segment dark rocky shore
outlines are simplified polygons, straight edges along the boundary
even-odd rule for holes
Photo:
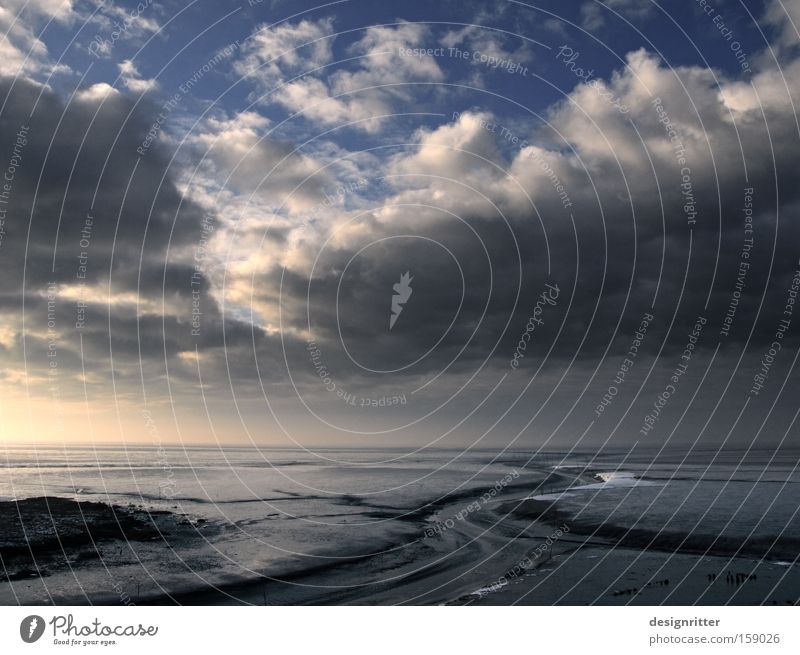
[[[153,513],[95,502],[82,502],[56,497],[38,497],[23,500],[0,502],[0,564],[0,580],[12,580],[45,575],[48,569],[56,569],[99,557],[98,545],[112,541],[137,541],[156,540],[166,536],[153,519]],[[162,517],[170,513],[158,512]]]

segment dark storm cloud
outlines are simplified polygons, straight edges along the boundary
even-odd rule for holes
[[[65,394],[82,392],[70,382],[84,371],[93,393],[107,392],[112,355],[116,380],[138,382],[140,365],[147,379],[161,379],[171,362],[170,375],[185,382],[196,381],[196,373],[180,356],[199,349],[223,380],[225,355],[245,363],[250,352],[250,366],[231,369],[231,378],[254,378],[253,347],[278,355],[277,340],[232,317],[227,317],[223,342],[223,320],[206,275],[196,270],[193,256],[203,232],[204,210],[178,192],[165,150],[154,146],[142,158],[136,153],[152,121],[146,109],[135,109],[131,100],[113,91],[101,94],[81,92],[66,106],[52,91],[22,79],[0,81],[0,95],[6,102],[0,117],[0,151],[4,165],[16,156],[6,196],[4,231],[0,255],[5,278],[0,295],[4,315],[2,352],[7,373],[27,367],[32,381],[45,374],[55,359]],[[201,313],[199,330],[192,324],[194,308]]]
[[[21,275],[26,244],[35,259],[28,268],[27,279],[32,288],[47,281],[71,281],[75,279],[76,259],[87,217],[92,219],[90,242],[86,249],[90,253],[92,270],[95,275],[107,274],[112,260],[116,268],[138,270],[140,257],[147,266],[163,262],[168,243],[175,247],[188,243],[199,229],[200,211],[193,203],[185,202],[178,213],[180,196],[169,175],[163,180],[167,159],[158,151],[141,160],[135,151],[146,131],[145,119],[132,109],[132,102],[112,91],[103,100],[79,95],[65,107],[53,93],[22,80],[6,80],[0,88],[0,92],[7,101],[1,117],[3,129],[1,146],[5,154],[12,151],[17,129],[22,125],[30,126],[28,142],[24,147],[22,164],[14,182],[12,205],[15,221],[9,227],[7,258],[19,258],[10,269],[11,275]],[[123,274],[118,281],[126,285],[131,280]],[[17,290],[18,283],[6,288]]]
[[[394,163],[405,174],[442,176],[453,181],[428,178],[386,200],[388,205],[406,202],[378,220],[363,221],[346,247],[328,245],[321,255],[309,289],[307,276],[274,270],[273,276],[284,275],[284,317],[292,326],[304,328],[308,309],[316,338],[338,352],[340,336],[361,364],[374,368],[395,368],[423,353],[446,334],[433,354],[408,373],[439,370],[463,346],[465,358],[479,364],[501,340],[493,358],[507,359],[525,326],[536,299],[547,281],[558,283],[562,295],[528,354],[526,366],[549,349],[563,320],[563,329],[552,354],[558,363],[574,356],[597,357],[609,344],[618,321],[622,335],[632,335],[646,311],[657,315],[653,331],[667,336],[667,350],[684,346],[687,332],[701,314],[710,324],[700,348],[712,350],[719,340],[738,348],[747,338],[754,347],[771,342],[798,264],[797,193],[797,126],[786,89],[774,70],[766,70],[754,80],[765,114],[753,93],[739,83],[714,77],[713,72],[697,68],[670,70],[642,51],[629,56],[629,71],[608,85],[611,92],[626,99],[631,111],[624,114],[601,98],[593,86],[581,85],[547,116],[552,127],[534,127],[522,137],[547,148],[516,153],[513,162],[503,158],[492,143],[498,139],[486,126],[498,118],[474,112],[421,137],[419,146]],[[414,290],[395,331],[387,328],[393,285],[406,270],[412,272]],[[748,270],[728,336],[719,335],[735,291],[742,261]],[[450,248],[465,276],[465,298],[454,328],[447,330],[460,300],[461,278],[444,248]],[[533,199],[538,214],[519,190],[491,162],[505,166]],[[569,196],[568,208],[547,175],[552,170]],[[783,72],[794,94],[798,82],[795,62]],[[745,210],[752,211],[752,232],[745,231]],[[660,347],[660,338],[646,344],[651,355]],[[461,220],[424,204],[452,210]],[[522,287],[516,312],[513,307],[520,281]],[[547,274],[545,234],[551,265]],[[336,363],[347,370],[347,356]],[[471,342],[472,329],[483,319]],[[277,283],[264,285],[274,293]]]
[[[286,380],[283,348],[297,382],[313,386],[316,373],[306,344],[313,341],[338,379],[365,387],[383,380],[390,369],[394,380],[447,371],[462,376],[486,363],[506,370],[531,318],[542,316],[519,367],[531,371],[549,350],[548,367],[562,368],[574,358],[588,371],[611,346],[611,357],[631,339],[646,312],[656,316],[641,354],[672,360],[700,315],[709,322],[698,349],[735,357],[745,340],[756,353],[772,341],[797,266],[798,130],[791,100],[796,100],[800,65],[789,58],[779,71],[762,62],[751,83],[716,77],[713,70],[692,66],[672,70],[644,51],[636,51],[608,82],[578,85],[539,120],[466,105],[438,128],[419,130],[401,152],[347,173],[385,177],[384,196],[360,218],[334,205],[316,214],[313,207],[336,182],[318,173],[316,159],[291,155],[275,177],[266,174],[292,147],[261,140],[271,122],[253,111],[205,121],[187,144],[207,160],[200,174],[207,191],[224,181],[231,217],[211,216],[216,227],[202,273],[193,279],[193,254],[203,233],[204,210],[180,192],[162,146],[136,153],[153,121],[146,107],[133,110],[131,100],[117,93],[80,93],[67,107],[54,93],[23,81],[3,85],[2,152],[12,153],[18,127],[30,124],[0,256],[9,275],[1,297],[14,338],[4,337],[1,344],[13,368],[21,363],[21,300],[26,302],[26,333],[41,368],[46,366],[47,283],[57,282],[59,339],[65,368],[77,369],[76,290],[83,227],[92,215],[86,282],[94,295],[81,331],[91,371],[107,371],[112,350],[121,375],[135,380],[140,359],[149,379],[172,379],[191,390],[196,383],[196,351],[208,386],[226,385],[229,375],[250,394],[259,374],[271,383]],[[236,234],[236,201],[258,188],[266,215],[282,207],[281,221],[255,216]],[[408,271],[412,290],[390,330],[395,283]],[[745,232],[745,189],[753,188],[752,234]],[[720,335],[738,280],[741,285],[728,335]],[[558,286],[557,302],[541,304],[541,294]],[[741,275],[745,238],[751,236],[746,275]],[[306,178],[311,182],[288,202],[286,197]],[[513,142],[496,127],[512,126]],[[607,100],[610,96],[625,102],[626,112]],[[201,313],[194,335],[193,310]],[[255,252],[265,232],[264,252]]]

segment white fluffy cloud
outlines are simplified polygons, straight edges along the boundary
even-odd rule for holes
[[[333,23],[331,19],[327,18],[317,21],[303,20],[295,24],[285,23],[272,27],[265,25],[259,26],[243,48],[241,57],[234,66],[237,73],[244,76],[249,76],[260,84],[261,88],[268,89],[278,84],[285,75],[314,69],[325,65],[332,60]]]
[[[209,118],[191,138],[191,142],[205,158],[206,166],[205,174],[216,188],[228,188],[239,195],[255,194],[270,200],[274,207],[292,211],[298,211],[321,200],[321,183],[325,180],[319,164],[309,157],[294,151],[291,145],[268,136],[269,120],[256,112],[241,112],[232,118]]]
[[[766,6],[764,22],[777,30],[778,34],[775,43],[781,48],[795,48],[800,42],[800,0],[770,0]]]
[[[0,29],[3,33],[3,37],[0,41],[0,74],[12,76],[20,74],[34,76],[52,67],[50,63],[47,48],[27,22],[17,14],[13,6],[0,6]]]
[[[133,61],[128,59],[121,62],[118,66],[123,84],[130,90],[135,93],[145,93],[155,89],[159,86],[156,79],[142,79],[138,70]]]
[[[252,44],[243,49],[243,57],[235,66],[236,71],[255,80],[266,102],[277,102],[286,108],[322,125],[333,125],[355,120],[354,128],[373,133],[384,123],[382,117],[392,113],[396,98],[411,99],[414,94],[406,84],[421,81],[441,81],[445,75],[434,59],[429,57],[399,56],[400,51],[421,46],[429,36],[429,30],[423,25],[405,23],[392,27],[374,26],[367,29],[363,37],[350,47],[349,54],[358,61],[338,70],[314,70],[333,62],[332,43],[335,35],[331,21],[326,19],[317,22],[303,21],[294,25],[282,25],[271,28],[264,27],[257,31]]]
[[[76,95],[77,99],[83,101],[95,104],[99,103],[110,97],[118,95],[120,93],[113,87],[105,82],[101,82],[89,86],[79,91]]]

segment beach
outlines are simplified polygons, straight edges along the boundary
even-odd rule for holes
[[[323,462],[300,452],[269,453],[269,465],[257,461],[263,454],[244,450],[221,453],[170,451],[176,495],[167,499],[145,489],[157,489],[162,472],[147,464],[151,453],[102,452],[103,487],[90,483],[93,473],[83,466],[95,453],[71,454],[68,462],[54,452],[43,483],[25,477],[25,453],[20,452],[5,473],[15,486],[0,488],[0,518],[7,527],[0,541],[0,603],[29,604],[510,604],[797,604],[800,575],[796,508],[791,501],[797,480],[789,463],[767,467],[755,460],[744,463],[694,461],[689,467],[664,458],[659,463],[558,454],[532,458],[527,452],[502,454],[433,452],[410,459],[385,452],[337,453],[348,464]],[[49,488],[53,495],[32,494]]]

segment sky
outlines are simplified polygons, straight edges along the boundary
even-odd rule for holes
[[[655,2],[648,0],[373,2],[98,2],[94,0],[6,0],[0,10],[0,256],[0,442],[255,444],[280,447],[741,448],[797,445],[796,404],[800,274],[800,119],[800,0]]]

